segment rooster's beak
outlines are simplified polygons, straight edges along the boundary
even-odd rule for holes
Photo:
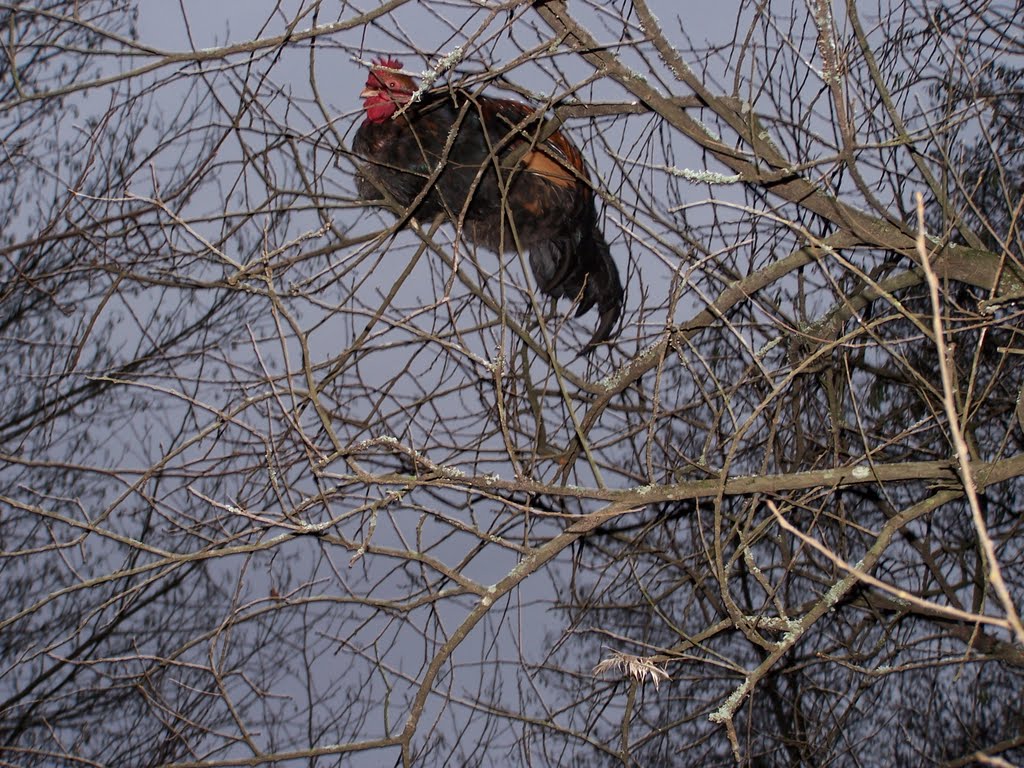
[[[367,87],[358,95],[362,99],[366,99],[381,95],[380,94],[381,92],[378,88]]]

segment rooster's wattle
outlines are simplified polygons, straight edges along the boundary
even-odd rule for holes
[[[357,178],[360,194],[369,199],[380,198],[380,187],[405,208],[417,204],[413,214],[427,218],[443,212],[470,241],[497,252],[528,250],[531,267],[540,289],[552,297],[578,300],[577,317],[596,305],[601,319],[585,350],[589,351],[612,336],[622,309],[623,289],[605,239],[597,225],[597,212],[587,170],[579,150],[558,130],[538,141],[543,122],[532,108],[515,101],[489,98],[456,88],[428,91],[413,101],[417,88],[398,60],[377,60],[361,94],[367,116],[355,135],[353,151],[368,163]]]

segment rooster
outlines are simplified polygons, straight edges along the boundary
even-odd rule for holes
[[[596,306],[601,318],[584,352],[590,352],[613,335],[622,309],[623,290],[617,269],[598,224],[593,190],[580,152],[560,131],[544,131],[536,110],[515,101],[485,97],[457,88],[418,93],[414,80],[402,72],[402,63],[393,59],[376,60],[361,95],[366,115],[354,138],[353,151],[368,163],[356,179],[361,196],[379,200],[381,189],[414,214],[427,218],[442,212],[471,242],[499,253],[529,250],[530,265],[540,290],[551,297],[577,300],[577,317]]]

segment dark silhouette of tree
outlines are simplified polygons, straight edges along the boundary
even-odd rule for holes
[[[5,53],[0,59],[0,375],[0,761],[23,766],[468,765],[1001,765],[1024,761],[1021,486],[1024,463],[1021,355],[1022,246],[1021,13],[1013,3],[740,5],[711,15],[652,1],[511,3],[249,3],[222,27],[209,8],[85,0],[0,4]],[[478,250],[450,223],[357,195],[352,147],[366,62],[381,55],[400,57],[421,80],[531,102],[585,151],[604,231],[628,291],[621,334],[588,357],[578,356],[594,325],[536,290],[527,260]]]

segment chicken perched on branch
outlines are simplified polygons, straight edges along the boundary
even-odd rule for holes
[[[613,336],[622,309],[623,291],[618,272],[598,225],[594,196],[580,151],[559,131],[547,130],[538,112],[519,102],[483,97],[458,88],[429,91],[414,101],[416,86],[397,60],[376,61],[361,95],[367,116],[355,135],[353,151],[369,163],[357,180],[361,195],[371,199],[381,197],[374,181],[404,207],[416,205],[414,213],[425,218],[443,212],[472,242],[498,252],[528,250],[531,267],[539,287],[548,296],[578,300],[577,317],[596,305],[601,318],[585,352]]]

